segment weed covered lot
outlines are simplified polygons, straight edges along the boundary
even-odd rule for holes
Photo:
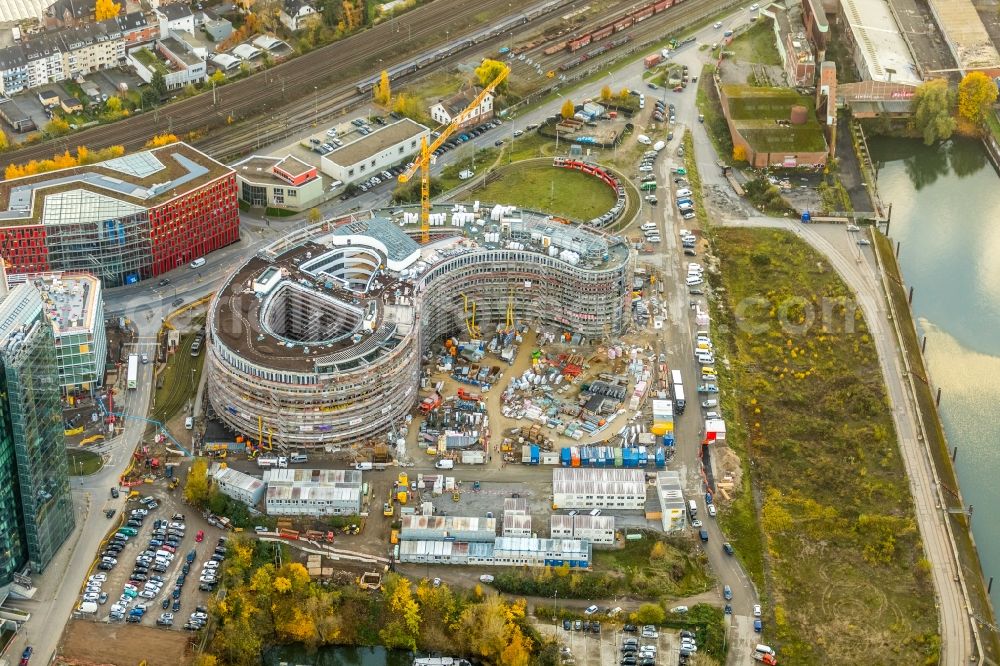
[[[716,324],[732,365],[731,393],[725,399],[738,423],[741,456],[750,458],[763,536],[766,605],[764,642],[777,646],[784,663],[809,664],[850,663],[937,664],[939,644],[933,592],[894,431],[875,350],[859,308],[853,307],[851,293],[826,261],[791,233],[771,230],[720,229],[715,240],[722,267],[721,286],[725,288],[725,316]]]
[[[503,170],[500,178],[475,191],[475,198],[482,201],[503,203],[536,210],[576,220],[589,220],[606,212],[616,204],[616,193],[597,178],[575,171],[539,164],[530,166],[508,168]]]
[[[713,583],[703,551],[696,547],[692,539],[683,537],[667,538],[647,534],[641,541],[629,541],[619,550],[594,550],[594,571],[575,571],[566,567],[550,567],[534,570],[523,568],[502,570],[496,574],[494,585],[499,591],[515,594],[552,597],[557,593],[559,598],[606,599],[614,596],[644,599],[678,598],[694,595],[710,589]]]

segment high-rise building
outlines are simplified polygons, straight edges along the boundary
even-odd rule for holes
[[[0,556],[0,584],[5,584],[29,562],[34,572],[43,571],[74,528],[75,523],[64,440],[57,356],[52,326],[45,314],[42,296],[33,284],[20,284],[10,290],[0,303],[0,457]]]

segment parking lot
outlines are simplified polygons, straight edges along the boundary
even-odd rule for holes
[[[655,657],[646,658],[646,664],[651,659],[656,665],[671,665],[679,663],[680,635],[672,631],[658,631],[656,638],[643,637],[637,632],[623,632],[620,626],[602,629],[600,633],[587,632],[573,629],[566,631],[561,624],[557,625],[547,623],[538,627],[541,632],[552,637],[559,642],[562,649],[564,663],[579,666],[607,666],[619,664],[623,661],[625,642],[631,640],[637,646],[635,664],[642,663],[641,651],[644,647],[653,646],[655,650]],[[693,657],[688,659],[688,664],[697,664],[697,659]]]
[[[203,571],[222,566],[222,561],[213,562],[212,558],[223,534],[222,530],[209,526],[205,520],[181,502],[181,496],[164,490],[142,490],[137,497],[126,499],[130,491],[123,489],[117,499],[109,498],[109,505],[119,507],[125,521],[139,520],[134,511],[146,511],[140,522],[123,522],[97,555],[88,591],[99,596],[86,598],[97,603],[96,619],[103,622],[139,624],[176,629],[196,629],[208,619],[206,611],[214,585],[200,583]],[[195,612],[202,613],[199,621],[186,627]],[[118,526],[120,518],[116,515],[113,519]],[[117,536],[124,531],[127,540]],[[112,545],[116,538],[120,545]]]

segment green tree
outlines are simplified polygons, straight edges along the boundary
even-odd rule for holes
[[[223,84],[226,78],[224,73],[220,70],[216,70],[209,78],[209,81],[217,86]]]
[[[69,133],[70,129],[69,124],[65,119],[57,116],[47,123],[44,129],[46,133],[52,136],[60,136],[64,134]]]
[[[960,83],[958,93],[958,109],[959,115],[977,126],[982,126],[986,121],[988,114],[992,112],[992,107],[998,96],[998,89],[995,83],[985,74],[979,71],[973,71],[966,75]]]
[[[914,123],[917,130],[921,132],[926,145],[931,145],[936,142],[949,139],[956,127],[956,121],[951,112],[951,101],[947,81],[943,79],[935,79],[919,84],[914,93]]]
[[[504,63],[500,61],[488,59],[484,59],[480,65],[474,71],[480,85],[485,87],[491,83],[499,77],[504,76],[509,72],[508,66]],[[507,89],[507,82],[506,77],[502,82],[498,84],[494,91],[498,95],[504,94]]]
[[[312,224],[318,223],[322,218],[322,214],[318,208],[314,207],[308,211],[307,217],[308,221]]]
[[[666,613],[661,605],[654,603],[643,603],[632,615],[633,620],[638,624],[642,624],[661,625],[666,619]]]
[[[248,617],[242,614],[225,623],[215,635],[214,649],[223,657],[223,663],[230,664],[234,666],[255,666],[259,664],[264,642]]]
[[[164,75],[158,71],[152,75],[149,86],[155,91],[160,99],[166,97],[168,90]]]
[[[561,115],[564,119],[568,119],[572,118],[575,114],[575,108],[573,103],[571,99],[566,99],[563,104],[560,111]]]
[[[0,130],[0,151],[8,150],[9,146],[9,142],[8,138],[6,134],[3,130]]]
[[[204,506],[208,501],[210,497],[210,490],[208,481],[207,466],[206,462],[202,459],[198,459],[193,462],[189,471],[184,490],[185,499],[192,505],[200,507]]]
[[[420,608],[413,596],[409,580],[404,577],[392,574],[387,577],[383,585],[383,593],[389,612],[388,617],[384,619],[382,628],[379,635],[387,647],[410,649],[415,649],[421,621]]]

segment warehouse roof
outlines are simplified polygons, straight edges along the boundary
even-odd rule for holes
[[[250,494],[254,493],[262,488],[264,484],[262,480],[232,468],[219,466],[212,474],[214,480],[218,483],[238,488]]]
[[[264,471],[264,480],[269,484],[307,485],[330,485],[340,487],[360,487],[362,483],[362,473],[356,470],[280,468],[272,468]]]
[[[978,69],[1000,69],[1000,56],[984,25],[981,17],[974,3],[968,0],[929,0],[930,7],[941,28],[946,40],[951,46],[959,65],[963,70]]]
[[[359,501],[360,487],[341,487],[322,485],[304,485],[276,484],[269,482],[267,486],[266,498],[267,502],[284,502],[293,501],[301,503],[349,503],[353,504]]]
[[[404,533],[408,530],[430,530],[446,532],[454,532],[458,531],[469,532],[485,532],[496,533],[496,518],[449,516],[406,515],[401,517],[401,528]]]
[[[908,47],[896,24],[886,0],[842,0],[843,11],[863,58],[864,63],[859,65],[863,71],[864,78],[883,81],[890,80],[902,83],[920,83],[920,77]]]
[[[377,129],[371,133],[341,147],[329,153],[322,158],[344,167],[349,167],[365,161],[387,149],[409,139],[417,137],[428,132],[428,128],[408,118],[404,119]]]
[[[553,494],[597,494],[606,495],[645,496],[645,474],[643,470],[623,468],[554,468],[553,473]]]

